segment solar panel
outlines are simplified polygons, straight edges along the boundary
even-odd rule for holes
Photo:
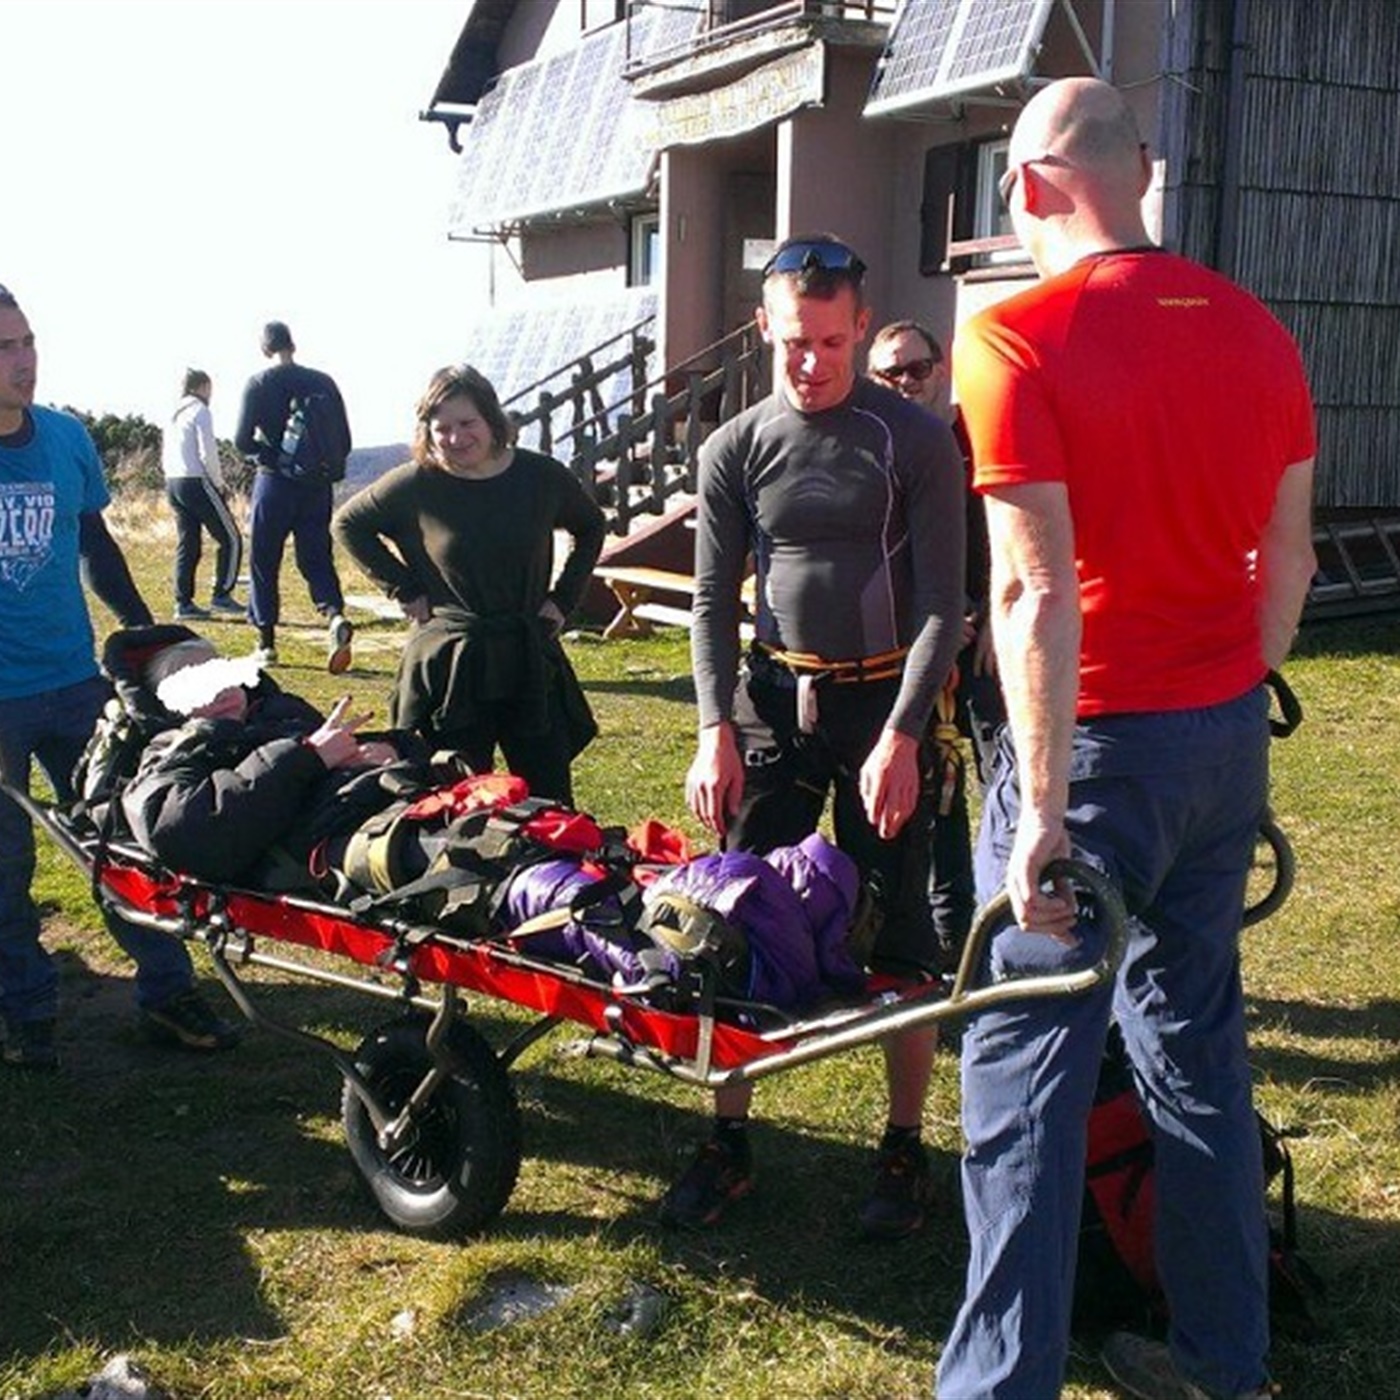
[[[654,107],[633,97],[623,74],[630,42],[632,59],[680,44],[693,33],[701,18],[697,7],[679,11],[644,11],[628,26],[618,23],[587,36],[575,47],[507,70],[478,104],[471,124],[463,129],[457,192],[450,215],[452,231],[461,233],[552,212],[595,205],[645,191],[657,157]]]
[[[523,412],[535,408],[542,388],[559,395],[568,389],[573,359],[657,313],[658,297],[652,289],[634,289],[613,295],[540,307],[493,312],[474,323],[465,348],[465,358],[492,382],[503,402],[533,385],[529,395],[511,406]],[[624,369],[612,377],[600,390],[604,404],[613,406],[631,389],[630,377]],[[597,355],[598,364],[619,358],[627,349],[626,340],[617,340]],[[572,424],[572,409],[567,405],[556,411],[553,427],[556,438]],[[531,426],[521,437],[526,446],[538,444],[538,431]],[[656,370],[654,353],[649,363],[649,374]]]
[[[1055,0],[926,0],[903,0],[878,67],[865,108],[865,116],[884,114],[1024,78],[1029,74]]]

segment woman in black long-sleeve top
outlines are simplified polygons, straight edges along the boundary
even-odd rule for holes
[[[572,803],[571,760],[597,732],[592,715],[559,640],[565,618],[577,607],[603,543],[606,525],[601,511],[570,472],[555,459],[515,446],[511,426],[489,381],[468,365],[438,370],[419,403],[412,461],[390,471],[344,504],[332,521],[336,540],[414,623],[401,658],[391,712],[394,727],[418,730],[436,747],[456,749],[477,772],[491,769],[498,746],[511,770],[525,779],[534,793]],[[570,534],[573,546],[552,583],[555,531]]]

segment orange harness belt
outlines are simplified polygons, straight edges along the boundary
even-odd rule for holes
[[[767,644],[760,644],[766,653],[798,675],[811,675],[830,680],[834,683],[857,683],[889,679],[900,675],[909,647],[902,647],[868,657],[851,660],[827,660],[814,654],[785,651]]]

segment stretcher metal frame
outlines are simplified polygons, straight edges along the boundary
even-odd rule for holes
[[[342,1119],[352,1156],[378,1206],[395,1225],[411,1233],[440,1237],[478,1231],[505,1207],[521,1162],[520,1123],[508,1071],[525,1050],[565,1022],[587,1031],[570,1049],[710,1089],[754,1080],[905,1031],[1027,998],[1080,995],[1112,979],[1126,943],[1128,919],[1119,894],[1101,874],[1078,861],[1054,862],[1045,876],[1071,884],[1104,928],[1099,957],[1075,972],[977,984],[987,940],[1010,916],[1005,895],[980,912],[954,976],[911,984],[872,984],[866,995],[796,1016],[763,1004],[736,1001],[718,994],[716,971],[699,963],[686,986],[624,988],[529,953],[528,939],[513,947],[509,935],[477,939],[380,913],[359,914],[313,899],[218,886],[168,871],[128,843],[108,842],[63,808],[5,789],[89,877],[98,902],[118,918],[205,946],[215,973],[242,1015],[254,1026],[327,1056],[343,1078]],[[263,968],[383,998],[398,1005],[400,1017],[370,1034],[352,1055],[327,1038],[264,1013],[240,970]],[[538,1013],[538,1018],[497,1049],[468,1023],[468,993],[505,1001]],[[351,975],[287,954],[296,948],[346,958],[364,970]]]

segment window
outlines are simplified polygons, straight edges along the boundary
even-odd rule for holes
[[[1016,239],[1010,215],[1000,198],[999,183],[1008,168],[1009,139],[983,143],[978,149],[976,199],[973,220],[974,240],[987,240],[987,245],[974,254],[972,266],[991,267],[1026,263],[1029,258]]]
[[[658,212],[633,215],[630,228],[630,247],[628,281],[629,286],[653,286],[659,278],[661,253],[660,220]]]
[[[998,185],[1008,166],[1009,140],[1000,140],[979,146],[975,210],[973,222],[973,237],[987,238],[1014,233],[1010,217],[1000,198]]]
[[[1010,218],[1000,200],[997,183],[1007,168],[1008,139],[1002,138],[993,141],[933,147],[926,152],[921,226],[920,271],[926,276],[1025,263],[1027,257],[1016,241]]]
[[[627,17],[627,0],[580,0],[580,32],[586,33],[609,24],[618,22]]]

